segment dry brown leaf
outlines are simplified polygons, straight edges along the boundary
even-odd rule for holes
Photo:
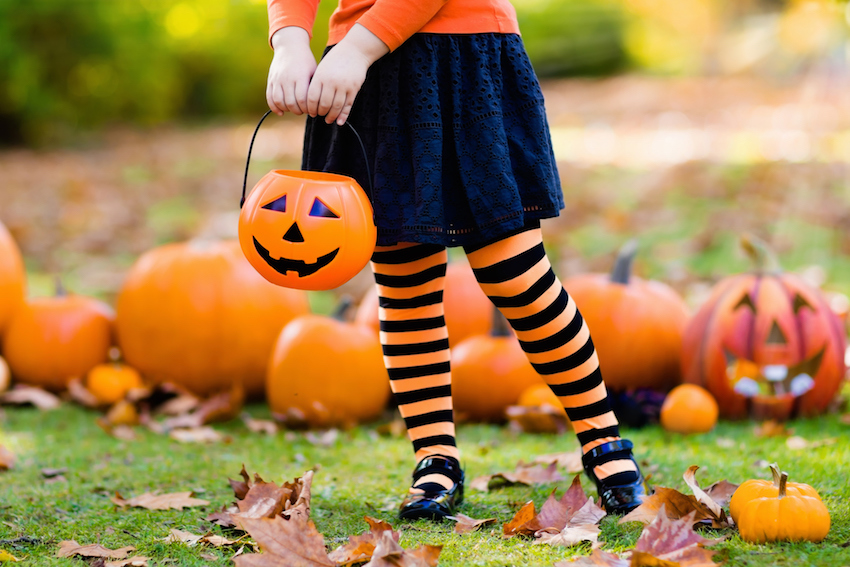
[[[87,389],[80,378],[73,378],[68,382],[67,389],[68,396],[75,402],[85,407],[92,408],[98,408],[101,404],[96,396]]]
[[[397,543],[401,536],[389,523],[366,516],[364,518],[370,526],[369,532],[356,536],[350,536],[348,542],[331,552],[327,557],[339,567],[370,561],[378,543],[383,536],[383,532],[388,532]]]
[[[183,393],[176,396],[157,406],[154,412],[158,415],[175,416],[185,415],[191,413],[201,405],[201,399],[193,395],[187,393]]]
[[[503,525],[503,537],[511,537],[517,534],[519,529],[534,518],[536,515],[535,506],[533,501],[529,501],[524,505],[522,507],[509,522]]]
[[[289,500],[285,502],[285,506],[283,516],[288,517],[299,514],[309,518],[310,512],[311,488],[313,477],[313,471],[307,471],[302,477],[296,478],[294,482],[290,483],[286,482],[284,486],[293,489]]]
[[[845,414],[840,417],[840,422],[845,425],[850,425],[850,414]]]
[[[296,478],[293,482],[286,482],[279,486],[273,482],[266,482],[256,472],[252,481],[243,464],[240,474],[243,480],[228,479],[238,501],[233,508],[225,508],[208,516],[207,520],[225,527],[239,527],[239,518],[243,517],[256,518],[282,515],[287,517],[293,514],[301,514],[309,517],[310,509],[310,496],[313,471],[307,471],[303,477]]]
[[[236,382],[230,390],[214,395],[200,403],[191,413],[181,414],[165,420],[164,426],[168,429],[196,429],[208,424],[229,421],[239,416],[244,405],[245,395],[243,386]]]
[[[484,492],[499,486],[514,484],[523,484],[528,485],[553,483],[562,481],[566,479],[557,471],[557,463],[553,462],[546,466],[535,464],[528,464],[520,462],[514,472],[499,473],[478,477],[471,482],[470,487]]]
[[[722,507],[727,507],[731,500],[732,496],[739,486],[738,484],[731,483],[725,480],[721,480],[708,487],[705,492],[716,502]]]
[[[14,467],[16,460],[16,458],[12,452],[2,445],[0,445],[0,471],[8,470]]]
[[[306,440],[315,446],[326,447],[331,447],[337,440],[339,436],[339,429],[329,429],[329,430],[319,433],[312,431],[305,432],[304,436]]]
[[[111,498],[112,502],[122,507],[130,506],[143,508],[151,510],[166,510],[170,509],[181,510],[188,507],[205,506],[211,502],[201,499],[193,498],[193,492],[188,492],[182,492],[162,494],[152,493],[146,493],[128,500],[124,498],[116,492],[115,496]]]
[[[754,428],[754,433],[756,437],[764,438],[777,437],[788,437],[793,433],[793,429],[789,429],[785,423],[772,420],[768,420],[761,423]]]
[[[247,414],[242,413],[242,419],[246,426],[251,432],[258,433],[263,433],[269,435],[274,435],[278,433],[279,429],[277,423],[271,420],[256,419]]]
[[[377,426],[376,431],[379,435],[393,437],[405,437],[407,433],[407,428],[405,422],[400,419],[396,419],[388,423]]]
[[[550,454],[538,456],[533,461],[534,464],[539,464],[548,465],[554,462],[559,466],[565,469],[569,473],[583,473],[582,454],[580,450],[575,451]]]
[[[729,527],[731,523],[721,505],[700,488],[695,476],[696,472],[700,466],[693,465],[684,473],[683,478],[696,497],[697,501],[704,505],[712,513],[712,527],[718,528]]]
[[[389,532],[384,531],[379,539],[371,560],[362,567],[433,567],[437,565],[442,546],[423,545],[415,549],[409,550],[402,548]]]
[[[132,546],[124,547],[116,550],[112,550],[98,544],[81,545],[73,540],[60,541],[57,557],[69,557],[77,555],[85,557],[97,557],[113,559],[123,559],[127,557],[132,550],[133,552],[136,548]]]
[[[106,422],[112,426],[117,426],[121,425],[128,426],[140,425],[140,418],[139,413],[135,405],[125,400],[120,400],[109,408],[105,416]]]
[[[514,431],[527,433],[560,434],[570,430],[570,423],[562,409],[557,409],[545,404],[540,406],[510,406],[506,408],[505,413],[509,423],[509,427]]]
[[[104,563],[104,567],[147,567],[149,558],[144,556],[134,556],[127,559],[116,561],[109,561]]]
[[[207,426],[171,429],[168,434],[173,439],[179,442],[186,443],[214,443],[222,441],[226,439],[226,437],[211,427]]]
[[[298,514],[288,519],[278,516],[271,518],[240,518],[240,524],[258,544],[263,553],[259,554],[244,554],[232,559],[237,567],[279,566],[284,567],[336,567],[334,562],[329,559],[324,547],[324,538],[308,517]]]
[[[663,487],[655,487],[655,493],[646,497],[641,505],[619,520],[619,524],[634,521],[650,524],[657,517],[660,509],[665,506],[668,517],[678,519],[686,516],[692,512],[696,512],[694,522],[713,518],[711,512],[692,495],[685,495],[674,489]]]
[[[569,524],[561,531],[552,533],[547,531],[542,531],[535,534],[536,540],[532,543],[559,546],[564,546],[568,547],[576,545],[586,541],[590,542],[594,548],[599,545],[598,538],[600,531],[598,524]]]
[[[796,450],[802,450],[816,448],[831,445],[837,442],[837,438],[830,438],[814,441],[810,441],[800,436],[791,436],[786,441],[786,445],[789,449]]]
[[[578,558],[571,561],[564,561],[555,563],[553,567],[632,567],[630,560],[621,558],[618,556],[595,548],[590,556]]]
[[[674,562],[682,567],[712,567],[716,564],[711,559],[716,551],[706,550],[704,546],[718,543],[726,538],[707,539],[693,531],[695,520],[695,511],[680,519],[670,520],[662,507],[656,519],[644,529],[635,545],[635,552],[645,553],[660,560]]]
[[[243,517],[257,518],[266,517],[272,517],[280,514],[284,509],[284,502],[288,499],[292,492],[290,488],[278,486],[272,482],[268,483],[263,481],[260,481],[251,486],[244,499],[237,501],[238,514]]]
[[[40,388],[19,384],[12,389],[0,395],[0,404],[28,405],[32,405],[42,410],[51,410],[61,406],[61,400],[55,395]]]
[[[477,519],[461,514],[457,514],[456,516],[447,517],[456,521],[454,528],[454,532],[458,534],[465,534],[473,532],[482,527],[493,524],[497,522],[497,518]]]
[[[194,546],[202,540],[204,536],[200,535],[196,535],[186,531],[172,528],[167,537],[162,540],[168,543],[184,543],[190,546]]]

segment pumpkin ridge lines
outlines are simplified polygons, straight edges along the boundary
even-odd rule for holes
[[[745,276],[729,279],[728,288],[720,292],[713,304],[707,321],[704,328],[707,329],[712,328],[719,313],[719,307],[735,287],[736,283]],[[695,360],[700,361],[704,359],[706,355],[707,345],[709,334],[708,332],[703,332],[700,338],[697,354]],[[707,366],[703,364],[698,364],[700,383],[702,385],[708,385]]]
[[[795,326],[799,337],[799,354],[800,360],[805,360],[807,351],[806,346],[806,339],[800,314],[800,312],[795,312],[793,307],[795,300],[795,296],[800,293],[798,291],[793,293],[789,286],[780,278],[776,278],[777,282],[788,298],[791,305],[791,309]]]
[[[755,311],[748,314],[750,321],[747,337],[747,346],[746,350],[750,361],[755,361],[755,346],[756,316]],[[763,278],[763,274],[756,274],[752,290],[752,294],[751,298],[754,305],[758,306],[758,298]]]

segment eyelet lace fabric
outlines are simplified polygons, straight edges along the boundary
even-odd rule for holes
[[[386,246],[402,242],[416,242],[455,246],[474,245],[497,238],[533,220],[557,216],[564,203],[550,137],[542,93],[520,37],[514,34],[416,34],[398,49],[372,65],[348,119],[363,139],[372,176],[370,184],[361,148],[350,129],[326,124],[323,118],[307,118],[302,169],[345,174],[354,177],[371,196],[378,230],[378,245]]]

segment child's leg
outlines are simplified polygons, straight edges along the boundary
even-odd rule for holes
[[[371,259],[379,296],[380,334],[385,363],[398,407],[405,422],[418,464],[411,492],[416,495],[415,501],[406,500],[402,507],[402,516],[409,518],[448,515],[452,512],[450,508],[462,498],[462,493],[456,495],[445,509],[436,506],[446,514],[436,513],[432,502],[423,502],[423,497],[445,497],[445,492],[453,490],[462,478],[453,420],[448,334],[444,318],[443,295],[447,258],[446,249],[442,246],[405,243],[390,247],[378,247]]]
[[[543,248],[541,231],[536,223],[531,227],[476,249],[467,248],[468,259],[483,290],[509,321],[534,368],[540,373],[563,404],[576,432],[591,475],[606,487],[638,484],[642,479],[627,442],[620,442],[618,422],[609,404],[595,349],[587,326],[573,301],[555,275]],[[607,508],[622,508],[610,497],[600,494]]]

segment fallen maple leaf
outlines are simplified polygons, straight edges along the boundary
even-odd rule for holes
[[[166,420],[164,424],[166,429],[195,429],[211,423],[230,421],[239,415],[244,405],[245,395],[243,386],[237,382],[232,386],[231,390],[214,395],[198,404],[191,413],[181,414]]]
[[[684,473],[683,478],[696,497],[697,501],[704,505],[712,513],[712,527],[720,528],[729,526],[731,522],[727,517],[725,512],[720,504],[700,488],[695,476],[696,472],[700,466],[693,465]]]
[[[644,529],[635,545],[635,553],[643,553],[663,561],[668,561],[684,567],[699,567],[716,565],[711,558],[716,552],[703,548],[707,545],[712,545],[723,541],[724,537],[709,540],[694,532],[693,528],[695,515],[695,511],[680,519],[670,520],[662,507],[656,519]]]
[[[755,437],[765,438],[776,437],[788,437],[793,433],[793,429],[789,429],[784,423],[773,420],[767,420],[756,426],[754,430]]]
[[[557,463],[553,462],[546,466],[535,464],[528,464],[520,462],[514,472],[497,473],[492,475],[486,475],[475,478],[470,484],[471,488],[483,491],[487,491],[496,487],[511,484],[523,484],[528,485],[553,483],[562,481],[566,479],[557,471]]]
[[[133,552],[136,548],[132,546],[124,547],[116,550],[112,550],[98,544],[81,545],[73,540],[60,541],[57,557],[69,557],[77,555],[85,557],[97,557],[115,559],[123,559],[127,557],[132,550]]]
[[[695,511],[695,522],[713,518],[711,512],[692,495],[685,495],[674,489],[663,487],[655,487],[655,492],[644,499],[640,506],[619,520],[620,524],[634,521],[649,524],[657,518],[660,508],[665,507],[670,518],[679,519]]]
[[[545,404],[538,406],[510,406],[506,408],[505,413],[512,431],[528,433],[560,434],[569,430],[571,426],[567,417],[563,410]]]
[[[582,454],[580,450],[574,451],[542,455],[535,458],[532,463],[548,465],[554,463],[563,468],[569,473],[579,473],[583,472]]]
[[[260,517],[288,516],[297,513],[309,516],[310,506],[310,495],[313,472],[309,471],[292,482],[286,482],[280,486],[273,482],[266,482],[256,472],[252,481],[243,464],[240,474],[243,481],[228,479],[237,499],[235,506],[211,514],[205,519],[226,527],[239,527],[239,517],[261,518]]]
[[[732,496],[739,486],[740,485],[728,482],[725,479],[714,483],[708,487],[705,491],[710,497],[722,507],[727,507],[731,500]]]
[[[450,516],[446,518],[455,520],[454,532],[458,534],[464,534],[473,532],[484,526],[496,523],[497,518],[477,519],[461,514],[457,514],[456,516]]]
[[[616,555],[597,549],[595,549],[590,556],[578,558],[574,560],[555,563],[553,567],[638,567],[633,565],[629,559],[623,559]],[[656,563],[656,567],[677,567],[679,566],[660,563]]]
[[[533,501],[530,501],[523,505],[520,509],[510,521],[503,526],[503,537],[510,537],[518,534],[518,530],[536,516],[535,506]]]
[[[840,417],[840,422],[845,425],[850,425],[850,414],[845,414]]]
[[[122,507],[126,506],[143,508],[151,510],[166,510],[170,509],[181,510],[188,507],[204,506],[209,504],[210,502],[206,500],[194,498],[192,491],[187,492],[182,492],[162,494],[152,493],[146,493],[128,500],[124,499],[120,494],[116,492],[115,496],[111,498],[112,502]]]
[[[61,400],[56,396],[40,388],[21,384],[18,384],[11,390],[0,395],[0,404],[32,405],[42,410],[51,410],[61,406]]]
[[[801,450],[815,448],[834,444],[837,442],[837,438],[830,438],[813,441],[809,441],[800,436],[791,436],[786,441],[786,445],[789,449],[796,450]]]
[[[8,470],[14,467],[16,460],[15,456],[12,452],[2,445],[0,445],[0,471]]]
[[[268,435],[274,435],[278,433],[279,429],[277,423],[271,420],[256,419],[247,414],[243,413],[242,418],[243,422],[250,431],[256,433],[264,433]]]
[[[233,545],[239,542],[239,539],[235,540],[231,540],[227,538],[213,534],[197,535],[190,532],[172,528],[168,536],[162,540],[168,543],[184,543],[191,547],[201,543],[205,543],[215,547],[220,547]]]
[[[263,553],[259,554],[243,554],[233,559],[237,567],[279,566],[284,567],[336,567],[335,563],[329,559],[324,544],[324,538],[309,518],[299,514],[286,519],[280,516],[272,518],[240,518],[240,524],[258,544]]]
[[[389,532],[384,531],[379,540],[371,560],[362,567],[433,567],[437,565],[442,546],[423,545],[415,549],[409,550],[402,548]]]
[[[87,389],[80,378],[76,377],[68,381],[67,388],[68,395],[72,400],[85,407],[92,408],[98,408],[101,404],[96,396]]]
[[[201,427],[171,429],[168,433],[169,437],[179,442],[186,443],[214,443],[226,440],[226,437],[211,427],[207,426],[199,426]]]
[[[383,536],[383,532],[388,532],[397,543],[401,535],[386,522],[366,516],[364,518],[370,526],[369,532],[356,536],[349,536],[349,541],[328,554],[328,558],[338,566],[346,566],[371,560],[377,544]]]
[[[534,544],[541,544],[557,546],[574,546],[586,541],[590,542],[594,548],[599,545],[598,538],[600,531],[599,525],[593,524],[581,524],[575,525],[569,524],[563,530],[552,533],[547,531],[537,532]]]

